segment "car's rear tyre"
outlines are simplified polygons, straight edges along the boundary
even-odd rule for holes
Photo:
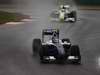
[[[42,44],[40,39],[34,39],[33,42],[32,46],[33,50],[33,55],[38,55],[36,54],[40,51]]]
[[[78,21],[77,20],[77,15],[76,11],[73,11],[73,16],[75,20],[74,22]]]
[[[72,22],[76,22],[77,20],[77,15],[76,11],[72,11],[70,14],[70,18],[74,18],[74,21],[69,21]]]
[[[80,49],[78,45],[72,45],[70,49],[70,55],[68,56],[74,56],[79,58],[77,59],[76,59],[71,63],[77,64],[81,64],[81,60]]]

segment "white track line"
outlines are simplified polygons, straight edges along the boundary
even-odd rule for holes
[[[20,21],[25,22],[29,22],[34,21],[36,20],[30,19],[23,19]]]
[[[4,24],[11,25],[14,24],[12,25],[24,24],[24,22],[8,22]]]

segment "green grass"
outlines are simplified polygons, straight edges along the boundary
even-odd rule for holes
[[[1,11],[0,12],[0,24],[2,24],[8,22],[16,21],[20,21],[21,19],[28,18],[28,16],[17,13],[12,13]]]

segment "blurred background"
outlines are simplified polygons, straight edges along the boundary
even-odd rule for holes
[[[7,5],[14,7],[23,6],[25,5],[26,8],[26,5],[30,5],[31,2],[36,0],[0,0],[0,5],[6,7],[9,7]],[[71,2],[69,1],[73,2],[74,1],[77,5],[88,6],[86,5],[91,6],[99,6],[100,4],[100,0],[55,0],[57,1],[64,2],[62,3]],[[4,6],[4,5],[5,5],[6,6]]]
[[[0,0],[0,4],[22,4],[27,3],[34,0]],[[80,4],[85,5],[100,5],[100,0],[72,0]],[[60,1],[71,1],[69,0],[57,0]]]
[[[0,10],[8,11],[13,12],[21,12],[25,13],[28,12],[29,14],[29,11],[32,11],[33,13],[32,8],[36,6],[37,5],[32,5],[35,4],[36,0],[0,0]],[[84,10],[83,9],[87,10],[92,9],[100,9],[100,0],[53,0],[58,4],[64,4],[69,3],[75,6],[76,8],[80,9]]]

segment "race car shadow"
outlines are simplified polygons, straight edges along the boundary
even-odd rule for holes
[[[60,61],[47,61],[43,62],[40,62],[40,64],[51,64],[64,65],[82,65],[81,61],[80,63],[76,63],[68,61],[62,61],[64,62]]]
[[[51,64],[49,65],[53,64],[51,65],[55,64],[60,65],[65,65],[66,63],[53,61],[49,61],[51,62],[47,62],[41,63],[40,61],[40,64],[48,64],[46,65]]]

